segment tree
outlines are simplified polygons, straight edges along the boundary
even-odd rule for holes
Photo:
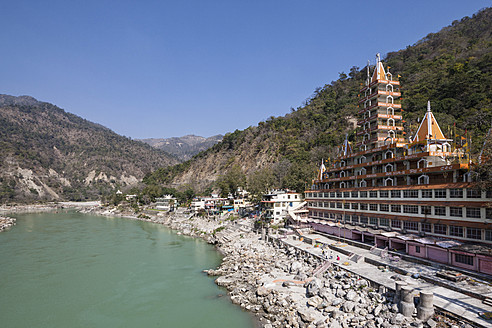
[[[254,202],[257,202],[261,200],[263,194],[267,192],[275,186],[275,179],[272,168],[265,168],[256,171],[249,175],[247,182],[247,188],[251,195]]]
[[[244,188],[246,185],[246,177],[239,165],[235,164],[223,175],[219,176],[216,183],[221,192],[221,197],[226,197],[230,194],[235,195],[239,187]]]

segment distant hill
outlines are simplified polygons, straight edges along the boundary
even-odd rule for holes
[[[67,199],[74,200],[97,199],[113,190],[138,183],[144,175],[158,168],[178,163],[176,159],[162,151],[157,150],[146,144],[121,136],[102,126],[88,121],[46,102],[41,102],[29,96],[16,97],[7,95],[0,95],[0,202],[27,201],[44,199],[49,200]]]
[[[211,147],[222,140],[223,136],[221,135],[216,135],[208,138],[192,135],[187,135],[182,137],[162,138],[136,139],[150,145],[155,148],[162,150],[177,157],[179,160],[184,161],[191,159],[195,155]]]
[[[271,117],[256,126],[226,134],[221,142],[184,163],[174,166],[160,169],[144,178],[144,182],[149,185],[166,185],[175,186],[187,184],[202,189],[212,185],[222,176],[237,166],[250,178],[249,189],[254,184],[268,180],[273,187],[287,187],[303,191],[307,181],[312,179],[321,160],[334,157],[336,148],[348,133],[350,140],[354,140],[354,128],[356,120],[358,92],[365,79],[366,69],[353,66],[347,73],[340,73],[339,79],[316,89],[304,104],[283,117]],[[472,148],[475,153],[479,151],[484,137],[492,121],[492,8],[487,8],[473,15],[454,22],[437,33],[432,33],[405,49],[387,54],[383,64],[390,67],[394,78],[401,74],[402,100],[407,128],[412,129],[425,112],[427,100],[431,100],[433,111],[445,133],[450,136],[455,121],[457,134],[466,131],[473,136]]]

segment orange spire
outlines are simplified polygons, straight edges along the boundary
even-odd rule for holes
[[[430,101],[428,101],[427,111],[413,139],[413,143],[414,142],[424,141],[425,139],[442,140],[446,140],[446,138],[442,132],[436,119],[432,112],[431,113]]]
[[[376,56],[376,66],[372,77],[371,82],[374,82],[378,80],[386,80],[386,74],[382,63],[380,60],[380,56],[379,52]]]

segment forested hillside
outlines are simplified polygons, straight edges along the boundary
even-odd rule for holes
[[[144,182],[149,185],[164,185],[179,186],[185,184],[194,186],[201,189],[212,186],[224,188],[222,182],[227,180],[228,175],[245,174],[248,178],[247,188],[255,192],[271,187],[283,187],[303,190],[306,182],[311,180],[322,158],[326,159],[335,155],[335,150],[347,133],[353,141],[358,91],[366,76],[366,68],[352,67],[337,80],[315,90],[313,95],[300,107],[281,117],[272,117],[256,126],[224,135],[223,141],[189,161],[172,167],[160,169],[144,178]],[[425,113],[427,100],[431,100],[433,111],[446,134],[456,121],[457,133],[462,134],[465,130],[472,135],[472,146],[475,153],[479,152],[484,136],[492,122],[491,88],[492,84],[492,8],[487,8],[473,15],[454,22],[437,33],[433,33],[405,49],[387,54],[384,63],[395,76],[401,75],[404,114],[407,126],[410,130]]]
[[[33,98],[25,96],[19,97],[0,95],[0,202],[27,201],[42,199],[66,199],[75,200],[98,199],[103,195],[109,194],[116,189],[137,184],[144,175],[159,167],[178,163],[175,158],[146,144],[121,136],[102,126],[88,121],[45,102],[40,102]]]

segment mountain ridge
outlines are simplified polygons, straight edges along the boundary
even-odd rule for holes
[[[118,189],[138,184],[144,175],[159,167],[179,163],[172,156],[142,143],[119,135],[104,126],[89,121],[46,102],[39,101],[29,96],[18,96],[0,95],[0,149],[0,202],[44,200],[74,200],[97,199]]]
[[[150,145],[155,148],[162,150],[177,157],[181,161],[185,161],[191,159],[195,155],[211,147],[222,140],[223,136],[219,134],[209,137],[197,136],[193,134],[189,134],[181,137],[157,138],[135,139]]]

